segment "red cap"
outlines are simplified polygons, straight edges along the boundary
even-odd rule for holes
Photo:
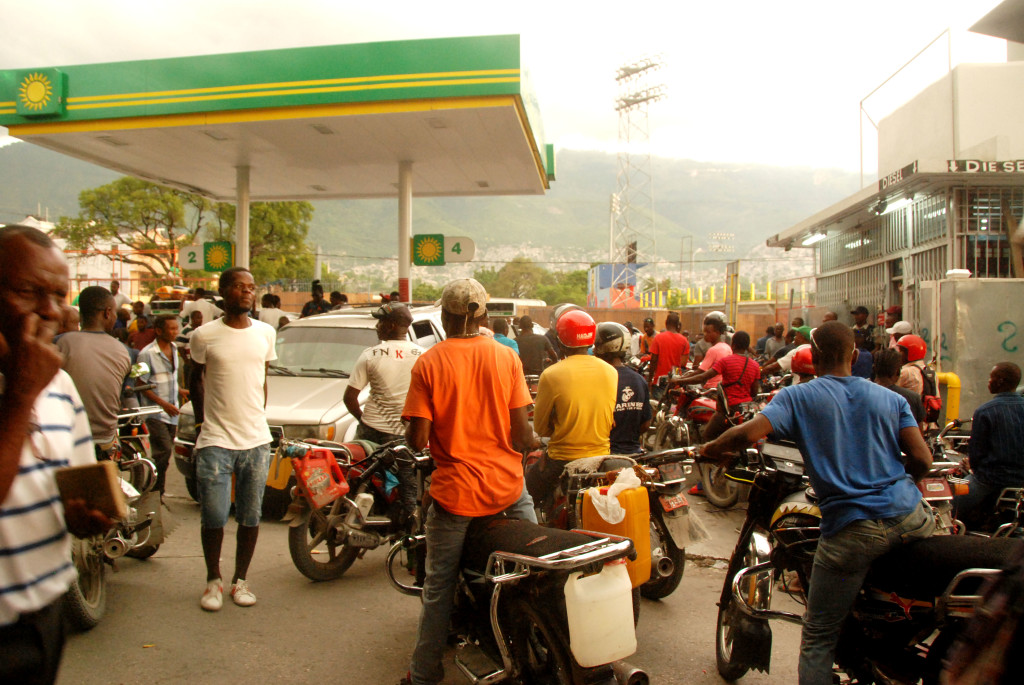
[[[898,315],[902,313],[902,306],[894,305],[885,310],[886,314],[894,315]]]

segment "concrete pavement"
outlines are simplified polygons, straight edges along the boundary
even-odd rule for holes
[[[219,613],[204,613],[197,604],[205,582],[199,538],[198,506],[188,498],[179,473],[169,473],[168,491],[183,494],[167,498],[168,505],[181,524],[151,560],[119,560],[117,573],[109,574],[107,615],[93,631],[70,636],[58,682],[62,685],[160,684],[165,683],[264,685],[272,683],[347,683],[393,685],[406,670],[414,641],[419,608],[417,600],[392,590],[383,571],[384,549],[370,552],[337,581],[312,584],[294,568],[287,549],[287,527],[277,522],[264,522],[249,579],[259,601],[255,607],[243,609],[227,601]],[[692,557],[678,591],[660,602],[643,601],[637,634],[639,649],[628,661],[647,670],[655,684],[722,683],[715,666],[716,603],[725,574],[714,562],[728,557],[743,512],[736,510],[720,513],[698,497],[692,503],[715,537],[687,551]],[[799,632],[795,626],[778,624],[774,627],[773,674],[748,674],[740,683],[794,683]],[[223,567],[226,574],[233,566],[234,523],[230,522],[226,534]],[[448,656],[446,685],[465,683]]]

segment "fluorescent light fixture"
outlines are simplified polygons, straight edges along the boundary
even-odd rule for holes
[[[866,238],[859,238],[843,246],[847,249],[854,249],[871,243],[871,240]]]
[[[824,233],[816,233],[810,235],[802,241],[801,245],[806,247],[813,245],[825,239],[828,236]]]
[[[913,203],[913,199],[903,197],[888,203],[885,208],[881,213],[883,216],[891,213],[898,209],[905,207],[908,205]]]

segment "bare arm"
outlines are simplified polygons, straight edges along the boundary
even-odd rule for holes
[[[407,445],[417,452],[422,451],[428,444],[432,421],[422,417],[411,417],[410,421],[405,434]]]
[[[931,467],[932,461],[932,456],[918,428],[914,426],[900,429],[899,436],[899,441],[901,448],[907,456],[905,469],[918,482],[928,471]]]
[[[18,472],[22,448],[31,431],[32,409],[36,399],[58,372],[64,359],[51,341],[55,333],[55,325],[41,320],[38,316],[31,314],[26,319],[21,341],[17,345],[17,349],[11,349],[5,339],[0,335],[0,358],[6,361],[6,390],[0,398],[0,503],[4,502]]]
[[[652,352],[648,369],[649,371],[649,383],[653,384],[655,380],[654,374],[657,367],[658,355]]]
[[[519,451],[525,451],[537,447],[540,442],[529,422],[528,407],[523,407],[510,409],[511,435],[513,447]]]
[[[718,374],[717,372],[712,369],[697,372],[693,371],[689,372],[683,375],[678,381],[682,384],[702,385],[706,382]]]
[[[205,364],[194,363],[190,374],[189,383],[189,390],[192,403],[195,422],[200,425],[204,420],[205,388],[204,386]]]
[[[770,422],[762,414],[758,414],[752,420],[729,429],[715,440],[701,447],[701,455],[708,458],[719,461],[724,454],[743,449],[771,433],[773,429]]]
[[[344,403],[349,412],[357,422],[361,423],[362,415],[362,411],[360,407],[359,408],[358,397],[361,390],[348,386],[345,391],[343,398]]]

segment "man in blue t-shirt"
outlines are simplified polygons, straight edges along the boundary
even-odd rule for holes
[[[613,414],[614,425],[610,433],[610,451],[615,454],[637,454],[643,451],[642,437],[650,426],[652,415],[648,385],[645,379],[638,373],[624,364],[624,359],[630,347],[631,335],[626,327],[614,322],[603,322],[597,326],[594,348],[595,355],[615,368],[618,375],[615,406]]]
[[[762,412],[752,420],[731,429],[701,449],[702,455],[716,461],[728,461],[729,454],[770,434],[796,442],[804,458],[810,480],[818,496],[822,515],[821,536],[815,556],[802,632],[799,672],[800,684],[832,683],[832,666],[841,626],[854,602],[872,561],[900,543],[931,535],[935,526],[914,483],[928,471],[932,458],[904,397],[850,374],[855,351],[853,330],[838,322],[827,322],[814,331],[811,342],[818,379],[783,389]],[[906,454],[906,465],[901,460],[901,448]]]

